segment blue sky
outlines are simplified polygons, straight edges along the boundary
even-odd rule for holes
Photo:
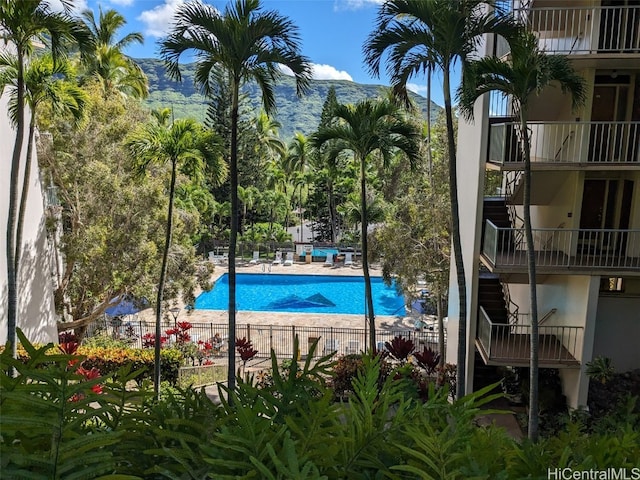
[[[374,27],[377,10],[382,0],[263,0],[263,9],[276,10],[288,17],[299,27],[301,37],[303,54],[314,64],[314,77],[320,79],[342,79],[367,84],[389,84],[386,75],[376,78],[369,73],[363,61],[362,46]],[[184,0],[75,0],[77,10],[91,8],[97,13],[98,5],[105,9],[111,8],[120,12],[128,22],[122,33],[137,31],[143,33],[145,40],[144,45],[134,45],[125,52],[134,58],[157,57],[157,41],[165,35],[170,27],[173,13]],[[441,76],[436,75],[433,84],[432,100],[443,106],[441,87]],[[413,78],[409,89],[426,96],[426,82],[424,78]],[[206,0],[219,9],[223,9],[228,2],[218,0]]]

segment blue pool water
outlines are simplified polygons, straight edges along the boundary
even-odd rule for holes
[[[337,314],[365,314],[364,287],[364,277],[350,276],[288,275],[270,273],[268,274],[236,274],[236,302],[238,311],[295,312]],[[396,315],[403,312],[404,298],[397,293],[394,285],[387,287],[379,276],[371,278],[375,315]],[[195,309],[228,310],[228,275],[224,274],[217,280],[213,289],[198,296],[195,303]]]
[[[324,248],[314,248],[311,253],[312,257],[325,257],[326,259],[327,254],[334,254],[334,255],[338,253],[338,249]],[[302,251],[300,255],[302,257],[306,256],[306,252]]]

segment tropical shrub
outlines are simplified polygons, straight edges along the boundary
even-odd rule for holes
[[[597,356],[591,361],[586,363],[587,368],[586,373],[590,378],[603,384],[606,384],[614,375],[615,371],[610,358],[601,356]]]
[[[105,478],[116,470],[117,460],[112,448],[123,438],[125,431],[117,430],[117,420],[143,396],[140,392],[128,393],[124,385],[138,375],[125,369],[118,371],[113,380],[82,363],[84,359],[82,355],[64,353],[63,349],[49,345],[38,347],[31,345],[19,330],[18,335],[25,354],[23,359],[12,359],[10,350],[3,351],[0,357],[0,409],[3,413],[0,417],[2,472],[3,478],[57,479]],[[13,378],[6,374],[8,367],[15,369],[16,374]]]
[[[96,368],[105,374],[116,372],[125,365],[130,365],[132,369],[142,371],[139,376],[139,380],[152,379],[153,373],[154,357],[153,350],[122,347],[118,348],[110,348],[79,346],[77,353],[86,357],[84,363],[89,368]],[[181,351],[174,349],[161,349],[161,378],[173,385],[177,382],[178,376],[178,371],[183,362],[183,357]]]
[[[547,478],[549,466],[579,470],[636,467],[640,454],[640,413],[634,398],[621,405],[616,413],[588,428],[581,414],[568,419],[562,432],[537,443],[513,441],[501,427],[477,427],[475,420],[480,414],[497,413],[487,407],[501,395],[488,395],[495,385],[456,400],[449,399],[449,389],[430,384],[425,404],[406,394],[412,387],[410,377],[383,374],[385,359],[378,355],[348,360],[357,365],[351,380],[351,392],[346,401],[336,402],[327,382],[334,364],[329,355],[312,363],[313,353],[301,364],[295,355],[283,369],[272,354],[271,380],[260,383],[254,378],[241,379],[233,392],[221,386],[221,404],[211,403],[205,391],[162,385],[159,399],[146,387],[131,389],[140,374],[125,366],[113,374],[92,377],[84,356],[62,352],[73,350],[73,340],[64,341],[62,349],[52,345],[34,347],[20,334],[26,361],[13,360],[9,351],[0,355],[0,431],[2,478],[68,479],[97,478],[101,480],[237,478],[294,479],[436,478],[459,479]],[[14,379],[4,373],[12,365],[18,374]]]
[[[410,339],[406,339],[401,336],[396,336],[389,342],[385,342],[385,347],[390,356],[396,360],[402,363],[406,362],[408,358],[415,350],[415,346],[414,342]]]

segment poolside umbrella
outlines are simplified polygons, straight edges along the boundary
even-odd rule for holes
[[[111,317],[123,316],[128,315],[133,315],[137,313],[148,305],[148,301],[146,298],[136,299],[131,296],[126,296],[120,300],[120,302],[113,306],[106,309],[105,314]],[[117,301],[118,297],[114,297],[111,302]]]
[[[411,309],[417,313],[421,315],[426,314],[427,312],[426,302],[424,300],[420,299],[416,299],[411,302]]]

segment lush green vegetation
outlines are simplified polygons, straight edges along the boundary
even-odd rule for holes
[[[213,267],[202,255],[223,244],[234,258],[238,241],[257,249],[292,240],[286,228],[311,221],[317,242],[347,243],[363,249],[365,278],[370,261],[381,260],[385,279],[395,278],[408,295],[418,280],[427,279],[442,320],[449,279],[449,257],[456,257],[461,317],[466,317],[465,278],[461,258],[456,191],[455,124],[449,81],[451,62],[467,60],[479,37],[499,26],[498,17],[475,16],[482,1],[408,0],[384,3],[364,56],[376,73],[391,51],[392,90],[341,81],[309,81],[310,64],[299,55],[296,34],[282,41],[292,49],[252,52],[252,63],[233,55],[246,50],[243,41],[265,32],[261,29],[228,36],[230,44],[206,42],[209,37],[224,37],[228,31],[204,31],[199,43],[187,14],[161,46],[170,71],[158,60],[133,61],[122,54],[119,46],[139,39],[136,34],[114,39],[125,20],[114,11],[84,16],[85,24],[65,13],[58,17],[45,2],[0,2],[3,38],[22,43],[16,54],[0,58],[1,87],[12,90],[12,117],[18,133],[13,152],[7,237],[9,340],[14,350],[22,226],[29,173],[20,167],[25,132],[27,153],[35,146],[36,125],[42,134],[37,144],[41,170],[60,200],[47,208],[47,228],[52,245],[64,255],[56,277],[56,309],[68,322],[62,327],[81,330],[120,298],[156,298],[155,361],[145,354],[143,365],[153,363],[156,394],[162,379],[176,381],[175,367],[161,369],[161,318],[176,297],[192,303],[196,286],[208,288]],[[387,375],[387,363],[368,357],[356,359],[356,365],[342,365],[352,376],[341,381],[350,404],[335,404],[327,386],[331,379],[328,358],[314,366],[291,363],[282,373],[274,363],[268,383],[242,382],[234,389],[235,299],[230,293],[229,398],[234,402],[212,407],[201,394],[180,389],[152,402],[144,389],[128,392],[127,383],[145,375],[117,368],[103,349],[76,360],[29,347],[25,364],[3,355],[3,369],[18,371],[19,376],[3,375],[3,465],[16,477],[40,464],[43,478],[79,478],[86,475],[78,466],[93,468],[93,474],[130,474],[137,477],[202,477],[210,472],[278,478],[460,477],[505,478],[541,471],[550,465],[625,466],[637,458],[637,435],[614,425],[600,439],[609,458],[598,453],[579,423],[568,422],[565,435],[540,446],[516,445],[494,429],[475,429],[472,424],[480,396],[464,397],[464,369],[458,371],[456,402],[447,404],[448,392],[416,387],[415,369],[405,363]],[[425,125],[427,101],[405,91],[411,71],[441,69],[445,82],[445,115],[433,104]],[[244,0],[224,11],[230,22],[260,14],[258,0]],[[180,65],[180,54],[196,49],[213,60],[199,65]],[[266,18],[276,34],[295,33],[292,24],[277,15]],[[535,354],[529,388],[532,417],[537,416]],[[466,362],[466,322],[459,328],[458,365]],[[589,371],[605,381],[612,375],[606,362],[593,362]],[[212,17],[220,13],[197,4],[184,6],[186,13]],[[28,406],[42,408],[42,417],[22,428]],[[30,41],[39,36],[52,55],[35,55]],[[297,78],[276,75],[276,63],[290,64]],[[144,458],[131,458],[132,445],[145,445]],[[33,109],[35,122],[25,125],[24,105]],[[369,307],[370,333],[375,332],[375,312]],[[629,402],[628,416],[637,425],[636,408]],[[72,449],[91,456],[81,465]],[[412,48],[425,48],[426,56],[409,55]],[[83,370],[71,368],[69,360],[84,362]],[[555,457],[544,448],[566,449]],[[69,63],[58,54],[76,52]],[[230,278],[235,279],[235,262],[229,263]],[[207,88],[206,99],[193,81]],[[622,440],[617,445],[610,435],[614,431]],[[117,354],[128,362],[130,352]],[[429,399],[423,407],[416,397]],[[239,27],[253,26],[250,18]]]
[[[579,417],[568,419],[563,432],[534,444],[527,441],[520,443],[495,426],[477,427],[474,422],[478,415],[492,411],[480,409],[495,397],[483,390],[450,403],[448,388],[428,387],[426,401],[419,398],[402,362],[385,367],[381,357],[362,356],[347,384],[351,393],[336,402],[332,388],[334,364],[326,357],[315,364],[300,363],[294,358],[282,368],[274,361],[268,376],[242,378],[234,391],[223,391],[226,400],[219,404],[211,403],[203,390],[164,387],[157,401],[148,387],[133,388],[138,374],[125,366],[114,374],[100,376],[83,366],[84,356],[49,351],[57,347],[34,348],[22,339],[29,358],[22,362],[12,359],[9,350],[0,355],[2,473],[8,478],[66,479],[87,478],[115,479],[208,478],[322,479],[390,478],[487,479],[547,478],[548,468],[579,470],[637,469],[640,456],[640,413],[629,400],[614,414],[587,428]],[[10,364],[19,372],[15,379],[4,374]]]

